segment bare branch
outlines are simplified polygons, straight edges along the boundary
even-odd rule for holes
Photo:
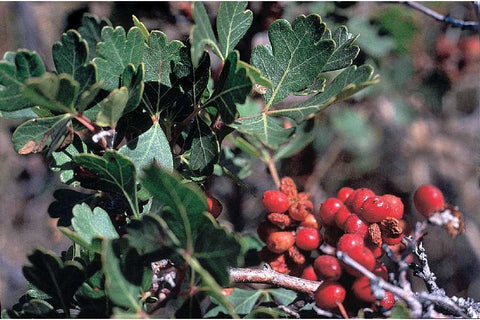
[[[269,284],[278,287],[280,287],[312,295],[314,294],[318,287],[322,282],[307,280],[287,275],[277,272],[272,269],[238,268],[229,268],[229,274],[233,281],[237,283],[258,283]]]
[[[300,315],[295,311],[291,309],[284,305],[278,305],[278,308],[287,314],[296,318],[300,318]]]
[[[450,25],[455,28],[460,28],[463,30],[469,30],[478,31],[478,27],[479,23],[475,21],[466,21],[459,19],[452,18],[448,15],[443,15],[414,1],[404,1],[400,2],[416,10],[421,12],[426,15],[431,17],[436,20]]]

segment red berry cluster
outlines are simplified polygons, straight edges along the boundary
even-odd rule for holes
[[[369,189],[363,188],[358,189],[344,188],[340,189],[336,198],[330,198],[323,202],[316,217],[312,212],[313,206],[307,194],[297,192],[294,182],[289,178],[283,178],[280,190],[269,190],[264,193],[262,203],[269,213],[266,221],[262,222],[257,230],[260,237],[268,245],[260,251],[260,258],[269,263],[272,268],[279,272],[300,275],[307,280],[323,280],[315,294],[316,305],[324,309],[333,309],[344,304],[349,311],[365,305],[372,305],[377,311],[381,307],[388,310],[394,305],[394,295],[389,291],[383,300],[377,301],[371,292],[369,280],[355,269],[342,263],[333,255],[322,254],[318,249],[322,241],[344,252],[367,269],[386,279],[388,273],[384,264],[377,260],[383,255],[382,244],[393,245],[399,244],[403,235],[404,224],[402,220],[404,209],[401,199],[392,195],[379,196]]]

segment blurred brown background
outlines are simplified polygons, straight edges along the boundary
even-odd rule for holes
[[[406,210],[406,218],[411,224],[421,218],[411,205],[411,197],[416,187],[425,183],[433,183],[443,190],[448,202],[459,206],[467,221],[467,232],[453,241],[444,231],[431,226],[424,242],[433,271],[437,274],[439,283],[448,293],[480,299],[480,197],[479,184],[480,126],[480,43],[478,34],[451,28],[400,4],[360,2],[251,2],[248,7],[254,12],[254,22],[246,37],[238,46],[242,59],[248,61],[252,43],[265,43],[268,24],[279,17],[292,21],[299,14],[314,12],[320,14],[328,26],[346,24],[353,33],[360,34],[358,41],[362,51],[355,63],[371,63],[382,78],[380,83],[354,99],[330,109],[321,116],[322,125],[316,134],[315,140],[298,155],[281,162],[281,175],[291,175],[299,185],[312,193],[317,209],[323,200],[334,195],[341,186],[368,187],[380,194],[391,193],[402,197]],[[27,262],[26,256],[36,246],[43,246],[59,253],[70,244],[55,228],[56,222],[48,217],[47,209],[52,200],[52,192],[61,185],[56,174],[50,172],[40,155],[20,156],[13,151],[10,137],[18,121],[0,119],[0,299],[3,309],[12,306],[27,288],[20,267]],[[149,28],[163,30],[170,39],[186,40],[192,24],[190,5],[185,2],[134,2],[0,2],[0,54],[22,48],[37,51],[52,70],[51,48],[65,30],[78,27],[84,12],[111,18],[113,25],[132,26],[131,14],[135,14]],[[221,220],[238,232],[253,232],[264,214],[260,205],[260,195],[266,188],[274,188],[263,164],[254,161],[250,167],[253,174],[245,180],[252,190],[245,190],[225,178],[216,178],[209,186],[212,193],[222,200],[226,208]],[[469,20],[476,19],[470,2],[423,3],[443,14],[450,13],[452,17]],[[207,3],[207,8],[213,20],[219,3]],[[423,283],[414,281],[415,288],[421,291]]]

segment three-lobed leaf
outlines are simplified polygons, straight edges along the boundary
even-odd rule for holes
[[[73,228],[85,242],[90,243],[94,237],[101,237],[109,239],[114,239],[119,237],[119,236],[113,225],[107,212],[98,206],[92,211],[86,203],[82,203],[74,206],[72,211],[73,215],[72,224]]]
[[[78,30],[78,31],[88,44],[88,61],[90,61],[98,55],[96,49],[97,45],[101,40],[101,33],[103,28],[109,26],[111,27],[111,22],[107,19],[100,19],[92,15],[87,13],[82,18],[81,25]]]
[[[96,123],[100,126],[115,128],[118,121],[123,114],[128,102],[128,89],[125,87],[120,87],[122,88],[112,90],[108,96],[100,102],[100,111],[96,117]]]

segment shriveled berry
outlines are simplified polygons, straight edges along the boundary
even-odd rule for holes
[[[318,288],[315,292],[314,296],[316,304],[319,308],[326,309],[333,309],[337,307],[337,303],[343,303],[346,295],[346,289],[337,282],[323,282]]]
[[[389,206],[387,202],[380,196],[375,196],[367,199],[363,204],[361,208],[360,215],[365,221],[372,223],[379,222],[387,218],[387,214],[389,211]]]
[[[354,234],[358,234],[362,236],[363,238],[367,234],[368,228],[368,227],[356,214],[352,214],[346,219],[343,230],[344,228],[345,233]]]
[[[353,213],[355,213],[360,214],[361,210],[363,204],[367,199],[375,196],[375,193],[371,190],[367,188],[360,188],[355,191],[354,196],[350,204],[350,208]]]
[[[383,256],[384,252],[381,246],[377,246],[370,242],[371,241],[366,241],[365,245],[372,253],[376,259],[377,259]]]
[[[337,193],[337,197],[340,201],[345,202],[348,198],[354,191],[352,188],[346,187],[342,187]]]
[[[285,231],[281,231],[279,232],[274,232],[269,235],[266,242],[267,246],[269,250],[275,253],[282,253],[286,251],[292,246],[293,246],[295,242],[295,238],[292,232]]]
[[[414,204],[418,212],[424,216],[428,218],[434,213],[443,210],[445,206],[444,197],[442,192],[436,187],[432,185],[421,185],[416,191],[414,195]]]
[[[306,227],[310,227],[313,228],[318,229],[319,227],[317,220],[313,214],[308,214],[305,219],[300,224],[300,226]]]
[[[257,228],[257,235],[258,233],[260,239],[264,242],[267,242],[268,237],[271,233],[280,231],[280,229],[276,226],[271,223],[272,222],[266,221],[264,221],[260,223]]]
[[[375,258],[372,252],[368,248],[365,247],[361,248],[357,248],[350,250],[346,252],[351,258],[363,266],[369,271],[373,271],[375,264]],[[362,275],[362,273],[350,266],[345,265],[345,270],[350,274],[357,277]]]
[[[335,223],[337,226],[338,227],[343,230],[345,222],[347,219],[351,214],[351,213],[346,206],[344,206],[340,208],[335,215]]]
[[[379,302],[380,306],[384,308],[385,310],[389,310],[394,306],[395,302],[395,296],[392,292],[388,291],[385,292],[385,297]]]
[[[343,235],[344,234],[343,231],[335,227],[326,226],[325,229],[323,237],[324,240],[327,244],[332,246],[336,246],[338,241]]]
[[[335,215],[338,211],[343,205],[343,204],[339,199],[335,198],[329,198],[323,202],[320,208],[319,213],[319,219],[322,225],[327,226],[334,226],[335,224]]]
[[[318,280],[317,276],[312,265],[309,265],[303,269],[301,277],[302,278],[307,280],[316,281]]]
[[[287,195],[286,195],[280,191],[276,190],[268,190],[264,192],[262,199],[262,203],[265,208],[269,212],[283,213],[289,209],[290,203]]]
[[[359,276],[354,282],[352,286],[352,290],[355,296],[359,299],[365,302],[369,302],[372,303],[376,301],[376,299],[373,294],[370,285],[370,280],[365,276]]]
[[[335,281],[339,279],[342,273],[342,269],[339,260],[333,256],[327,255],[321,255],[314,260],[313,266],[319,280],[330,281]]]
[[[303,228],[301,228],[297,230],[295,243],[298,248],[309,251],[314,250],[318,248],[320,244],[322,239],[318,229],[307,227]]]
[[[387,217],[391,217],[396,219],[398,220],[402,219],[404,212],[404,206],[402,201],[399,197],[393,196],[395,195],[385,194],[387,195],[383,195],[383,200],[387,202],[389,206],[389,211],[388,209]]]
[[[221,213],[222,213],[223,207],[219,200],[212,196],[208,195],[207,194],[208,211],[208,213],[209,211],[216,220]]]
[[[364,241],[363,237],[357,234],[343,234],[345,235],[341,236],[337,243],[336,249],[340,251],[347,252],[348,252],[353,249],[359,248],[363,248],[364,246]]]

